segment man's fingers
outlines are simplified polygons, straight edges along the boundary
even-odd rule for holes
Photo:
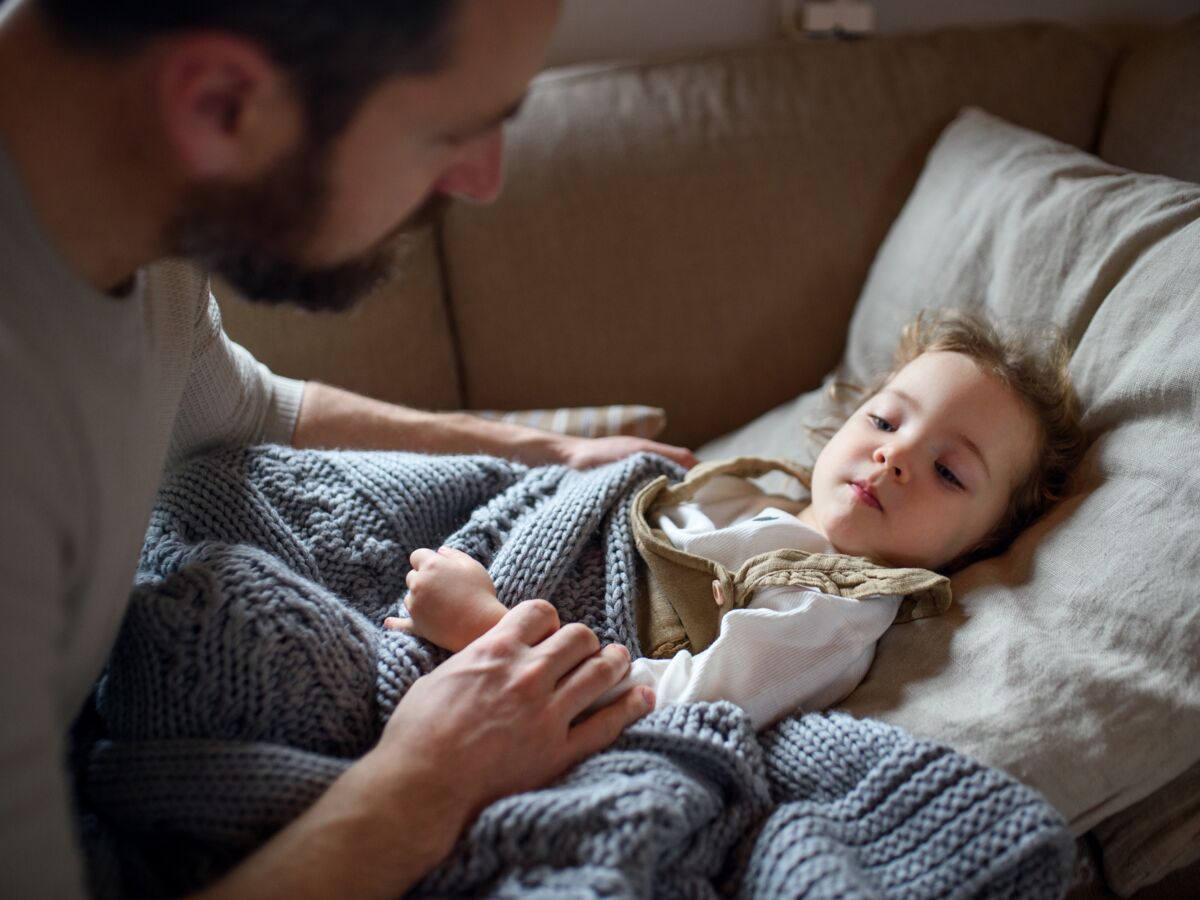
[[[699,461],[692,451],[685,448],[677,448],[677,455],[673,457],[675,461],[689,469],[695,467]]]
[[[695,466],[698,461],[690,449],[685,448],[672,445],[661,444],[657,444],[651,449],[659,454],[689,469]]]
[[[520,602],[492,628],[489,633],[499,635],[513,635],[523,643],[531,647],[539,644],[559,630],[559,621],[557,612],[551,604],[541,598]]]
[[[571,720],[589,707],[606,691],[618,684],[630,668],[630,657],[626,648],[618,644],[610,644],[582,661],[560,680],[554,701]]]
[[[546,675],[550,685],[554,685],[565,678],[582,664],[598,656],[600,648],[599,640],[592,631],[582,624],[575,623],[561,628],[558,632],[544,641],[535,651],[542,657]]]
[[[568,752],[569,764],[573,765],[586,757],[607,747],[618,737],[625,728],[649,712],[654,707],[654,693],[649,687],[636,685],[611,704],[599,710],[572,727],[568,735]]]

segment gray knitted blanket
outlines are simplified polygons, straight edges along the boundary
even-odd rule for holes
[[[212,880],[302,811],[374,740],[407,687],[445,658],[444,652],[380,625],[403,598],[408,553],[416,547],[451,544],[486,563],[507,605],[535,595],[552,599],[565,622],[577,621],[639,653],[631,610],[639,576],[627,518],[634,492],[651,477],[681,472],[662,458],[645,455],[581,474],[561,467],[530,468],[486,457],[427,457],[396,453],[308,452],[268,446],[197,458],[165,481],[153,515],[125,623],[90,710],[77,724],[72,762],[93,890],[99,895],[151,897],[182,894]],[[615,746],[583,762],[552,787],[507,798],[488,807],[463,836],[451,856],[414,889],[414,896],[675,897],[1058,897],[1064,892],[1073,846],[1060,818],[1037,793],[944,747],[918,740],[894,727],[836,713],[791,718],[756,737],[738,707],[718,702],[661,709],[630,728]]]

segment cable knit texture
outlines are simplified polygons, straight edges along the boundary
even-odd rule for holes
[[[539,595],[553,599],[564,622],[578,621],[638,654],[632,611],[639,573],[628,527],[631,498],[649,479],[681,470],[659,457],[642,455],[592,471],[527,467],[486,457],[428,457],[397,453],[321,452],[264,447],[197,458],[166,478],[151,522],[129,610],[109,666],[76,730],[74,766],[93,889],[103,896],[171,896],[208,883],[309,805],[352,761],[369,749],[407,688],[446,657],[443,650],[380,626],[403,598],[408,554],[418,546],[454,545],[488,565],[504,603]],[[1037,793],[946,748],[919,741],[895,727],[832,713],[787,719],[759,737],[732,703],[680,705],[655,712],[549,788],[505,798],[484,810],[445,862],[414,889],[415,896],[578,897],[1055,897],[1064,891],[1073,846],[1061,820]]]

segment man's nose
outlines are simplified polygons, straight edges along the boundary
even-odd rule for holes
[[[874,460],[879,464],[886,467],[898,483],[905,484],[909,481],[909,466],[905,451],[896,444],[887,444],[879,447],[874,454]]]
[[[490,203],[499,195],[503,180],[503,150],[504,138],[502,128],[498,127],[463,148],[463,156],[435,183],[435,190],[439,193],[480,203]]]

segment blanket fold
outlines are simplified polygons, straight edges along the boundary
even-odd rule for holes
[[[431,457],[399,453],[324,452],[262,446],[199,457],[167,477],[155,507],[121,636],[96,691],[90,726],[76,732],[75,776],[93,887],[98,896],[169,896],[202,887],[309,806],[342,771],[371,747],[409,686],[447,657],[443,651],[380,624],[402,607],[409,552],[420,546],[454,545],[487,565],[507,606],[536,595],[552,600],[564,622],[578,621],[639,654],[633,609],[640,582],[628,515],[635,491],[658,475],[680,478],[681,469],[661,458],[644,454],[585,473],[559,467],[531,468],[486,457]],[[414,889],[414,896],[799,897],[1061,896],[1074,848],[1060,818],[1035,792],[944,747],[920,741],[894,727],[837,714],[792,717],[757,737],[737,706],[715,703],[662,708],[631,727],[613,747],[586,760],[551,787],[502,799],[482,811],[448,859]]]

